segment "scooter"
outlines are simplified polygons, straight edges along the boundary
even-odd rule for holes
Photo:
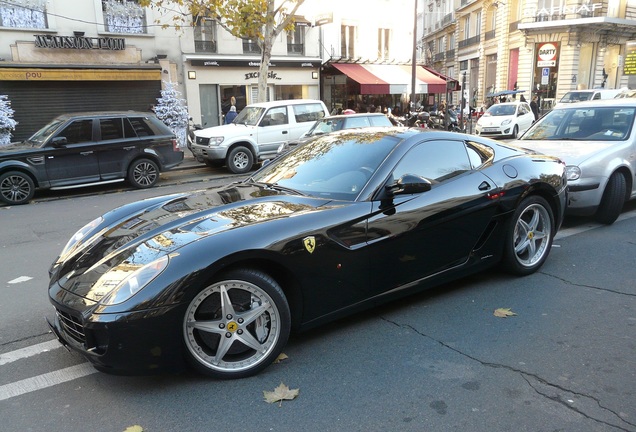
[[[189,119],[187,137],[187,147],[193,154],[193,155],[198,162],[204,162],[204,160],[196,155],[194,153],[192,150],[192,143],[196,141],[195,131],[203,129],[202,125],[193,123],[193,119],[190,117]]]

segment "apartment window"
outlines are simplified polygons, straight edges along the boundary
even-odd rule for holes
[[[470,16],[468,16],[463,19],[463,39],[467,39],[471,37],[470,33],[471,29],[470,22]]]
[[[390,29],[382,29],[381,27],[378,31],[378,59],[389,59],[389,55],[390,53],[389,49],[390,33]]]
[[[287,32],[287,51],[289,55],[304,55],[304,42],[305,26],[296,25],[293,32]]]
[[[437,53],[441,53],[445,52],[444,37],[440,37],[437,41]]]
[[[194,34],[195,52],[217,53],[217,24],[215,20],[203,17],[196,17],[194,20]]]
[[[343,25],[341,28],[341,57],[350,59],[354,58],[355,49],[355,41],[356,27],[354,26]]]
[[[243,53],[246,54],[259,54],[261,53],[261,49],[256,40],[250,39],[243,39]]]
[[[26,6],[22,6],[6,2],[0,2],[0,27],[22,28],[35,29],[44,29],[48,28],[46,9],[46,0],[33,0]]]
[[[106,32],[118,33],[143,34],[147,32],[145,9],[139,5],[137,0],[103,0],[102,5],[104,20],[104,24]]]

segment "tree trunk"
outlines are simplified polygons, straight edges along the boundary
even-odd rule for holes
[[[268,1],[267,21],[263,33],[264,37],[261,44],[261,62],[259,70],[258,87],[258,102],[263,102],[267,101],[267,89],[269,69],[269,63],[271,58],[272,46],[277,35],[275,26],[274,9],[274,1]]]

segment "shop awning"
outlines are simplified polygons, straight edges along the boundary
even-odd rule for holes
[[[411,91],[412,73],[410,65],[388,65],[332,63],[334,67],[361,85],[361,94],[371,95],[374,94],[409,94]],[[416,94],[431,93],[442,93],[446,91],[446,81],[419,66],[416,69]]]

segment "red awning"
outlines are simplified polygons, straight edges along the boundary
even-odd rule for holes
[[[411,93],[412,73],[411,65],[361,64],[331,63],[334,67],[352,79],[359,83],[361,88],[360,92],[367,95],[380,94],[407,94]],[[419,66],[416,69],[416,94],[433,93],[444,93],[446,90],[446,81],[432,73]]]

